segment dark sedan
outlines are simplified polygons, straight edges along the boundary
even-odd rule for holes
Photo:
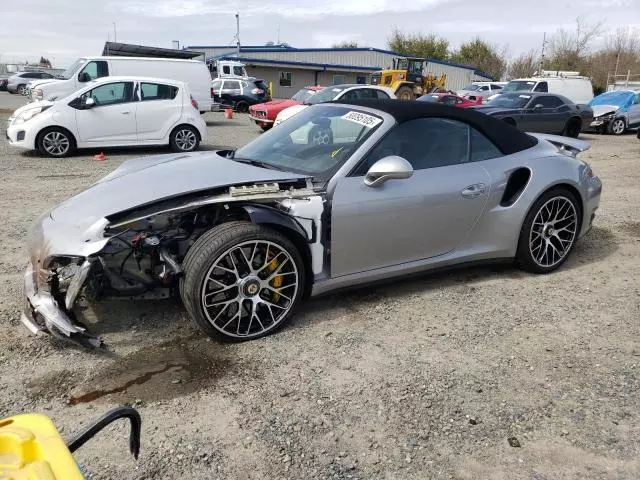
[[[593,110],[588,105],[578,105],[561,95],[539,92],[514,92],[501,94],[487,104],[473,108],[488,115],[501,119],[515,126],[524,131],[542,133],[559,134],[571,137],[578,137],[583,128],[587,127],[593,119]]]

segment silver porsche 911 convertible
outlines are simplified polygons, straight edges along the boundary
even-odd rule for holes
[[[436,104],[376,100],[314,105],[238,150],[155,156],[128,161],[100,181],[40,217],[29,233],[28,244],[31,260],[25,275],[26,307],[21,321],[33,332],[44,331],[93,347],[102,344],[74,314],[74,305],[81,294],[90,301],[115,296],[165,297],[178,292],[191,318],[211,337],[233,341],[253,339],[273,332],[285,324],[302,298],[338,289],[464,263],[507,260],[530,272],[547,273],[561,266],[577,240],[589,231],[601,198],[601,183],[588,164],[576,158],[589,145],[579,140],[548,135],[529,135],[481,113]]]

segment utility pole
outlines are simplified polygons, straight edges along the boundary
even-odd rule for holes
[[[278,25],[277,32],[277,36],[276,45],[280,45],[280,28]]]
[[[237,29],[236,33],[237,47],[237,55],[239,58],[240,54],[240,40],[239,31],[240,27],[239,18],[239,13],[236,13],[236,19]]]
[[[114,22],[113,21],[114,38],[114,43],[117,43],[117,38],[116,27],[116,23]]]
[[[538,75],[541,76],[544,64],[544,56],[546,44],[547,43],[546,38],[546,32],[544,32],[542,45],[540,61]]]

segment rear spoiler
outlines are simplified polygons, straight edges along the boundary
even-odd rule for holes
[[[526,132],[531,136],[535,137],[539,140],[545,140],[549,142],[565,153],[575,157],[578,154],[591,148],[591,144],[587,142],[570,137],[548,134]]]

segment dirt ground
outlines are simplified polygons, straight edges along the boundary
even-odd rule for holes
[[[640,479],[640,188],[640,140],[632,134],[617,137],[583,135],[594,146],[584,156],[604,182],[604,191],[594,228],[576,247],[567,264],[553,275],[535,276],[505,266],[455,270],[307,301],[287,328],[268,338],[232,346],[208,341],[191,322],[177,299],[157,302],[110,301],[86,306],[85,317],[97,322],[90,327],[104,338],[108,348],[103,352],[81,350],[43,336],[32,337],[19,323],[22,273],[26,263],[25,236],[30,223],[43,211],[81,190],[131,157],[165,152],[161,149],[108,150],[106,162],[91,161],[92,150],[65,160],[52,160],[10,149],[3,134],[0,143],[0,418],[29,411],[46,413],[68,436],[119,403],[136,405],[143,417],[142,452],[138,462],[128,455],[125,423],[114,425],[75,454],[90,479],[510,479]],[[259,133],[245,115],[228,122],[220,114],[207,114],[210,135],[205,148],[242,145]],[[508,437],[516,437],[520,447],[509,446]],[[8,116],[0,114],[1,126]]]

